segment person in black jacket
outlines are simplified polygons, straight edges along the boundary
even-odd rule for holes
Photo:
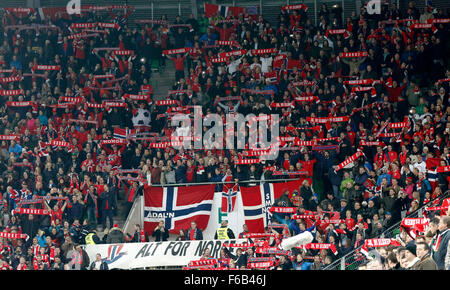
[[[161,220],[158,225],[155,229],[152,234],[153,237],[155,237],[155,241],[167,241],[167,240],[169,236],[169,231],[165,228],[163,219]]]
[[[139,224],[135,224],[135,231],[133,235],[128,234],[130,233],[125,234],[130,238],[129,242],[148,242],[149,240],[148,233],[143,230],[141,230],[141,226]]]
[[[89,270],[109,270],[108,264],[104,261],[102,261],[101,254],[97,253],[96,256],[96,260],[92,262],[89,268]]]
[[[191,222],[191,227],[186,231],[185,240],[203,240],[203,235],[202,231],[199,228],[198,229],[195,221]]]
[[[254,247],[250,248],[248,248],[244,253],[240,247],[236,251],[236,255],[232,254],[228,248],[224,246],[223,249],[226,255],[230,258],[235,261],[235,264],[237,269],[241,269],[241,267],[247,267],[248,259],[250,257],[256,257],[255,253],[255,249]]]
[[[108,218],[109,220],[109,225],[111,228],[114,224],[113,219],[113,210],[117,207],[116,205],[116,201],[113,189],[110,189],[105,183],[104,187],[104,191],[99,197],[99,208],[101,211],[102,222],[103,228],[106,228],[106,222]]]

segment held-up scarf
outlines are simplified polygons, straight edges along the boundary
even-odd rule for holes
[[[257,247],[255,252],[258,254],[269,254],[282,255],[286,255],[290,256],[291,255],[291,251],[288,251],[282,250],[276,247],[259,247],[258,249]]]
[[[230,60],[229,59],[225,57],[220,57],[222,58],[212,58],[211,61],[213,63],[226,63]]]
[[[235,164],[238,165],[242,165],[255,164],[260,163],[260,160],[258,159],[239,159],[235,161]]]
[[[255,239],[262,238],[275,238],[278,236],[274,233],[244,233],[244,237],[247,238]]]
[[[205,266],[210,265],[214,265],[218,263],[218,259],[206,259],[202,260],[194,260],[189,262],[188,266],[191,267]]]
[[[395,132],[391,132],[393,133],[383,133],[379,134],[379,137],[384,138],[391,138],[396,137],[402,134],[401,132],[397,133]]]
[[[150,100],[150,96],[148,95],[130,94],[124,94],[123,97],[124,99],[137,100],[144,100],[148,101]]]
[[[338,165],[337,164],[337,169],[335,169],[336,172],[340,170],[351,163],[358,159],[361,156],[363,156],[363,153],[361,151],[357,151],[357,152],[348,158]]]
[[[270,155],[274,152],[271,151],[271,149],[264,149],[258,150],[252,149],[254,150],[250,150],[242,152],[243,157],[244,156],[251,157],[256,157],[261,156]]]
[[[294,213],[298,210],[297,209],[296,207],[272,207],[268,210],[271,212],[280,213]]]
[[[224,242],[223,247],[238,248],[244,248],[242,249],[251,248],[255,247],[255,244],[251,243],[241,243],[239,244],[235,243],[231,243],[227,244],[225,243]]]
[[[294,143],[294,145],[299,146],[312,146],[316,145],[316,142],[313,140],[309,141],[299,140],[295,140]]]
[[[158,100],[154,103],[158,106],[162,106],[175,105],[179,105],[179,101],[177,100]]]
[[[59,71],[61,70],[61,66],[57,65],[35,65],[32,67],[32,71],[41,70],[47,70],[49,71],[54,70]]]
[[[275,108],[281,108],[290,107],[294,108],[295,106],[295,102],[283,102],[281,103],[271,103],[270,107]]]
[[[319,100],[318,96],[307,96],[301,97],[303,96],[297,96],[296,98],[295,96],[295,101],[300,102],[318,102]]]
[[[184,143],[180,142],[172,141],[174,142],[170,142],[154,143],[150,143],[150,148],[164,148],[171,147],[180,146]]]
[[[362,245],[361,251],[364,255],[368,256],[368,247],[385,247],[390,245],[397,246],[401,246],[401,245],[397,240],[390,238],[381,238],[379,239],[366,239],[363,246]]]
[[[384,147],[387,145],[383,142],[379,141],[369,141],[361,140],[359,144],[361,146],[380,146]]]
[[[404,128],[408,127],[408,117],[405,117],[403,122],[392,123],[388,124],[390,125],[387,127],[392,129],[392,128],[396,129],[400,128]]]
[[[114,144],[121,145],[126,143],[126,140],[124,139],[108,139],[110,140],[103,139],[105,140],[101,140],[100,144],[103,145],[110,144]]]
[[[363,79],[359,80],[348,80],[344,81],[344,84],[349,85],[373,85],[374,80],[372,79]]]
[[[317,146],[313,146],[312,149],[313,151],[317,151],[332,150],[336,150],[340,147],[337,145],[321,145],[323,146],[315,145]]]
[[[251,54],[254,55],[259,55],[266,54],[277,53],[277,48],[269,48],[267,49],[255,49],[251,50]]]
[[[349,116],[342,116],[340,117],[324,117],[320,118],[316,117],[308,117],[306,118],[308,122],[314,123],[318,123],[323,124],[330,122],[347,122],[351,119],[350,118]]]
[[[37,209],[21,208],[17,208],[12,211],[12,213],[13,215],[18,214],[24,214],[41,215],[50,215],[51,217],[51,212],[47,210],[41,209]]]
[[[239,43],[235,41],[223,40],[216,40],[216,45],[223,46],[231,46],[240,47],[240,44]]]
[[[340,58],[358,58],[368,56],[368,53],[365,51],[361,51],[357,52],[341,52],[339,55]]]
[[[433,25],[435,24],[427,23],[415,23],[411,25],[410,25],[409,29],[431,29],[433,33],[436,33],[438,29]]]
[[[314,214],[303,214],[299,215],[293,215],[292,214],[291,219],[296,219],[294,220],[301,219],[316,219],[319,217]]]
[[[188,47],[183,48],[175,49],[163,50],[163,54],[166,55],[179,54],[183,54],[190,51],[192,49]]]
[[[338,252],[335,245],[334,244],[326,243],[311,243],[304,245],[295,248],[302,249],[321,250],[326,250],[330,249],[333,253],[335,255],[339,254],[338,253]]]
[[[306,12],[308,8],[305,4],[298,4],[294,5],[286,5],[282,6],[282,10],[304,10]]]
[[[350,34],[348,30],[344,29],[327,29],[326,34],[325,32],[325,36],[327,39],[330,34],[332,35],[343,34],[344,38],[346,38],[350,37]]]
[[[401,231],[405,230],[410,237],[411,235],[411,238],[415,239],[418,233],[421,232],[423,233],[429,225],[429,219],[427,218],[404,218],[401,223],[400,227]]]
[[[268,268],[274,266],[274,262],[272,261],[267,261],[263,262],[249,262],[247,265],[248,268],[253,269],[257,269]]]
[[[18,140],[19,138],[19,136],[15,135],[0,135],[0,140],[5,141]]]
[[[274,170],[272,174],[272,175],[276,176],[283,175],[308,175],[308,172],[306,171],[280,171]]]
[[[239,50],[238,50],[227,52],[223,52],[218,54],[218,57],[221,58],[227,58],[231,56],[239,56],[243,55],[247,53],[247,50],[243,49]]]
[[[318,83],[316,81],[312,81],[305,80],[298,82],[294,82],[290,84],[292,87],[305,86],[314,86]]]
[[[13,233],[5,232],[0,232],[0,236],[1,238],[14,239],[23,239],[28,240],[29,238],[30,237],[26,234]]]
[[[21,89],[17,89],[15,90],[0,90],[0,95],[3,96],[8,96],[23,95],[24,93],[25,92]]]
[[[450,18],[435,18],[431,19],[429,19],[428,18],[427,23],[431,24],[430,23],[432,24],[437,23],[450,23]]]
[[[265,95],[267,94],[274,95],[274,91],[272,90],[258,90],[242,88],[241,91],[241,93],[259,94]]]
[[[3,83],[9,83],[14,82],[21,81],[22,77],[20,76],[16,76],[12,77],[13,76],[9,77],[6,77],[0,78],[0,82]],[[0,90],[3,91],[5,90]]]

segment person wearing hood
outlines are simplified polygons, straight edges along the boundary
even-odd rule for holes
[[[121,229],[119,228],[117,224],[114,224],[113,228],[109,231],[106,241],[107,244],[124,243],[126,242],[125,236]]]

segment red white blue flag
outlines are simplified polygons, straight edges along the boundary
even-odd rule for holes
[[[113,136],[114,138],[119,139],[126,139],[130,137],[132,135],[136,134],[136,129],[127,129],[115,127],[114,129]]]
[[[185,229],[189,228],[192,221],[196,222],[198,228],[203,229],[207,227],[211,213],[214,194],[215,184],[210,185],[173,187],[156,187],[150,186],[144,189],[144,197],[145,201],[144,210],[144,230],[150,235],[162,219],[164,221],[166,229],[170,230],[170,233],[178,233],[180,229]]]
[[[276,183],[263,183],[259,186],[247,187],[240,186],[240,190],[243,204],[245,220],[250,232],[257,233],[262,233],[267,226],[272,223],[272,214],[270,210],[275,200],[281,196],[286,190],[289,191],[289,196],[291,196],[293,191],[295,190],[299,191],[299,187],[301,186],[301,180],[297,180],[293,181]]]
[[[222,197],[222,201],[221,212],[225,213],[234,211],[234,209],[238,192],[237,188],[238,186],[234,184],[234,185],[229,186],[225,183],[223,187]]]

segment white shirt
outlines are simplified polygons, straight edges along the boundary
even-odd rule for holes
[[[413,168],[416,168],[420,171],[418,172],[426,173],[427,170],[426,165],[426,164],[423,160],[422,162],[418,163],[420,162],[416,162],[413,166]]]
[[[102,262],[101,261],[97,261],[96,260],[94,269],[99,270],[100,270],[100,267]]]
[[[262,64],[261,69],[262,73],[266,73],[269,71],[268,67],[272,65],[273,58],[271,57],[266,57],[268,58],[261,57],[260,59]]]
[[[241,58],[237,59],[231,62],[230,63],[228,66],[228,71],[231,75],[235,72],[236,72],[238,67],[241,62]]]

